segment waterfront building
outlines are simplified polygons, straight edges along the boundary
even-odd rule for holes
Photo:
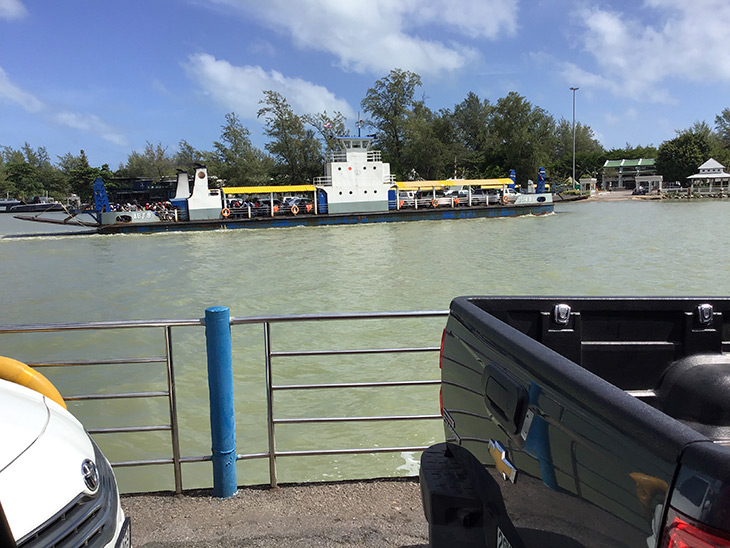
[[[637,185],[637,177],[656,174],[655,158],[640,158],[635,159],[607,160],[604,164],[602,172],[602,189],[611,190],[636,189]]]
[[[698,167],[698,173],[687,177],[691,187],[691,192],[698,192],[702,194],[730,194],[730,175],[724,171],[725,167],[717,161],[711,158]]]

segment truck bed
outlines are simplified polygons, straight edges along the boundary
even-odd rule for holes
[[[719,442],[727,442],[730,437],[730,328],[730,299],[646,298],[486,298],[474,297],[455,302],[452,309],[458,316],[458,308],[473,306],[521,332],[595,375]],[[564,323],[556,320],[558,306],[565,315]],[[704,307],[704,320],[700,316],[700,307]]]

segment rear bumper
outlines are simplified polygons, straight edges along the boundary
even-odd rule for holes
[[[420,472],[420,485],[425,516],[429,524],[429,543],[432,548],[458,546],[467,548],[486,547],[484,528],[484,510],[483,505],[474,487],[475,483],[469,481],[470,475],[461,464],[456,454],[461,448],[447,443],[442,443],[430,447],[422,454]]]

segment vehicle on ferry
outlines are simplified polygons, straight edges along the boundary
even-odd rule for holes
[[[511,188],[506,188],[502,191],[501,198],[504,203],[516,203],[519,193],[515,189]]]

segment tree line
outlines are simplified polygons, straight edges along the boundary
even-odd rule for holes
[[[372,138],[398,180],[502,177],[515,168],[518,184],[525,186],[528,179],[536,179],[539,167],[546,167],[549,180],[562,183],[572,175],[573,149],[573,129],[571,121],[556,118],[514,91],[492,103],[471,92],[454,108],[435,111],[427,107],[426,95],[417,95],[422,84],[419,74],[396,69],[370,87],[361,103],[366,119],[356,121]],[[92,168],[83,150],[76,156],[69,152],[53,161],[44,147],[34,148],[26,142],[20,149],[0,146],[0,194],[24,199],[46,194],[61,200],[74,193],[86,202],[91,199],[93,181],[99,175],[112,190],[122,180],[141,177],[157,180],[175,176],[177,169],[190,171],[200,163],[227,186],[246,186],[311,183],[312,178],[322,174],[325,155],[334,145],[333,136],[348,134],[345,117],[339,112],[297,115],[281,93],[264,90],[257,117],[262,119],[267,140],[263,150],[252,144],[249,131],[234,112],[226,114],[219,138],[209,150],[197,150],[182,138],[175,153],[160,143],[147,142],[143,151],[129,153],[126,163],[113,170],[106,164]],[[605,150],[588,124],[575,124],[575,159],[577,176],[598,176],[606,159],[637,158],[656,158],[657,169],[666,179],[683,181],[711,156],[727,165],[730,160],[730,109],[725,109],[715,120],[714,128],[700,121],[659,146],[630,146]]]

